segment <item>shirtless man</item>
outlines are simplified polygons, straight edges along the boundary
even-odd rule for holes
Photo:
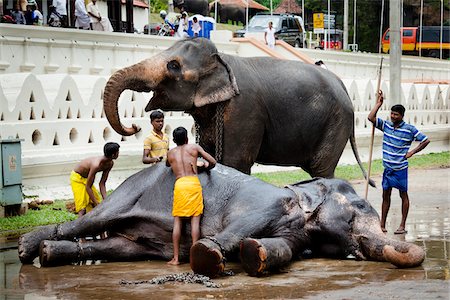
[[[103,200],[107,197],[105,184],[110,171],[114,164],[114,160],[118,158],[120,145],[111,142],[104,145],[104,156],[86,158],[76,165],[70,176],[72,190],[73,192],[76,211],[79,217],[87,213],[100,203],[102,198]],[[102,172],[102,176],[99,184],[100,192],[102,197],[101,199],[98,190],[93,185],[97,172]]]
[[[167,263],[175,266],[179,264],[179,243],[181,235],[182,218],[187,217],[191,218],[191,236],[193,245],[200,237],[200,219],[203,212],[203,205],[202,188],[199,180],[197,176],[198,172],[196,167],[201,167],[209,170],[213,168],[216,163],[215,159],[200,146],[195,144],[188,144],[187,131],[184,127],[178,127],[173,132],[173,139],[178,146],[168,152],[166,165],[171,167],[176,179],[174,190],[174,198],[172,214],[174,217],[174,224],[172,238],[174,249],[174,254],[173,259]],[[198,156],[205,158],[205,162],[197,163]]]

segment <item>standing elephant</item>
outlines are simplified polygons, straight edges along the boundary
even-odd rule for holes
[[[208,152],[215,155],[218,161],[249,174],[254,163],[301,167],[313,177],[334,178],[334,171],[346,144],[349,139],[357,160],[364,173],[357,151],[354,136],[354,115],[352,103],[341,80],[334,74],[322,68],[296,61],[283,60],[265,57],[245,58],[218,53],[214,44],[207,39],[198,38],[179,41],[171,47],[151,58],[129,67],[120,70],[113,74],[106,84],[104,95],[104,109],[108,120],[114,130],[122,135],[132,135],[141,129],[134,124],[129,128],[124,127],[119,118],[117,103],[120,95],[126,88],[139,92],[153,92],[153,97],[147,105],[145,111],[157,109],[172,111],[184,111],[192,115],[200,130],[200,145]]]
[[[228,23],[228,21],[232,21],[232,24],[238,25],[239,21],[240,22],[244,25],[246,25],[246,17],[245,8],[237,6],[226,5],[222,5],[218,4],[218,13],[220,20],[221,23]],[[214,9],[214,6],[211,8]],[[248,17],[251,18],[251,16]]]
[[[204,16],[209,16],[209,5],[207,0],[173,0],[173,3],[174,7],[187,12],[191,14],[200,14]]]
[[[190,225],[187,221],[180,247],[180,260],[190,260],[192,271],[214,277],[225,269],[225,258],[234,258],[238,256],[245,271],[252,276],[258,276],[285,266],[306,251],[315,255],[342,259],[351,254],[357,259],[387,261],[399,267],[414,267],[420,265],[425,257],[423,249],[416,245],[390,239],[381,231],[378,215],[368,202],[358,196],[350,184],[342,180],[317,178],[282,188],[277,187],[223,165],[218,165],[213,170],[199,174],[204,196],[204,212],[201,223],[202,238],[191,247]],[[171,213],[175,177],[171,169],[162,164],[157,164],[133,175],[122,183],[112,194],[89,213],[73,221],[62,224],[45,226],[19,237],[19,257],[23,263],[31,263],[38,254],[42,266],[55,266],[86,260],[130,261],[157,258],[168,260],[173,256],[172,238],[173,220]],[[95,241],[77,242],[73,239],[97,235],[108,231],[108,238]]]

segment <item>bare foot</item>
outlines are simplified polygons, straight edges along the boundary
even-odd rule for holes
[[[170,261],[166,263],[169,265],[179,265],[180,263],[177,259],[174,258]]]
[[[387,230],[383,227],[381,227],[381,229],[383,233],[387,233]]]

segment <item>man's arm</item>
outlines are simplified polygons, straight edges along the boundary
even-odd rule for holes
[[[111,167],[103,171],[102,174],[101,181],[100,179],[99,186],[100,192],[102,196],[103,200],[106,199],[107,195],[106,186],[106,182],[108,178],[110,170],[111,170],[114,164],[114,162],[111,162]]]
[[[142,162],[145,164],[149,164],[158,162],[162,161],[163,157],[162,156],[158,157],[152,157],[150,153],[150,149],[144,149],[143,153]]]
[[[216,163],[217,163],[215,159],[201,147],[202,146],[197,145],[200,156],[204,158],[208,163],[209,164],[205,166],[207,170],[209,170],[215,167]]]
[[[267,31],[265,31],[264,36],[265,42],[267,45]]]
[[[376,120],[376,115],[381,106],[382,106],[384,99],[382,91],[380,90],[378,93],[377,103],[375,105],[371,111],[368,116],[368,120],[375,124]]]
[[[423,141],[417,146],[417,147],[410,151],[406,154],[405,158],[407,158],[407,159],[411,157],[415,154],[419,152],[425,148],[426,147],[427,147],[431,140],[427,139]]]
[[[92,188],[93,183],[94,183],[96,173],[98,172],[98,166],[97,166],[94,168],[91,167],[87,180],[86,186],[86,190],[92,203],[96,206],[98,205],[97,199],[95,197]]]

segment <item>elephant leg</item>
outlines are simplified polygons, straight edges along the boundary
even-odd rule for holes
[[[18,249],[20,261],[24,264],[29,264],[33,263],[34,258],[39,255],[39,246],[42,240],[49,239],[47,240],[52,240],[56,239],[57,235],[57,225],[49,225],[47,226],[43,226],[36,230],[23,235],[19,237],[18,244]]]
[[[344,149],[348,141],[348,130],[343,127],[340,132],[328,132],[326,136],[323,137],[321,144],[317,147],[318,151],[310,161],[309,165],[304,169],[313,177],[334,178],[334,171],[338,163]]]
[[[41,242],[40,247],[39,255],[41,266],[46,267],[65,265],[85,260],[97,260],[120,261],[142,260],[157,254],[153,251],[145,246],[129,240],[123,237],[117,236],[100,240],[83,242],[74,242],[65,240],[61,241],[55,241],[45,240]]]
[[[194,272],[211,277],[215,277],[224,271],[225,267],[226,259],[225,257],[226,253],[234,253],[239,249],[239,245],[242,239],[246,237],[251,236],[255,233],[263,229],[267,224],[267,220],[260,219],[260,223],[252,219],[247,220],[242,217],[241,222],[237,222],[228,227],[223,231],[212,237],[205,237],[196,242],[190,249],[190,262],[191,268]],[[242,226],[242,224],[253,224],[253,226]]]
[[[259,276],[270,270],[278,269],[291,261],[292,257],[292,249],[288,244],[286,240],[282,238],[265,238],[261,239],[245,238],[240,245],[240,256],[242,265],[245,271],[251,276]]]
[[[109,212],[99,211],[93,210],[93,211],[73,221],[57,225],[53,225],[43,226],[31,232],[25,234],[20,237],[18,243],[19,258],[23,264],[29,264],[33,262],[34,258],[39,255],[39,249],[41,241],[46,240],[72,240],[75,238],[90,236],[96,236],[108,230],[103,224],[108,224],[107,216]]]
[[[203,238],[195,243],[190,250],[190,265],[192,270],[196,273],[204,275],[211,277],[215,277],[224,271],[225,267],[225,263],[224,252],[221,246],[217,240],[213,238]]]

